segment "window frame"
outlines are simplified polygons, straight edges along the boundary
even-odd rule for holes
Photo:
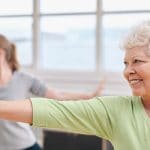
[[[115,11],[103,11],[103,1],[101,0],[97,0],[96,3],[96,10],[91,12],[81,12],[53,13],[40,13],[40,4],[43,1],[39,0],[33,0],[33,14],[9,15],[0,15],[0,18],[5,17],[9,18],[14,17],[31,17],[33,18],[32,35],[33,39],[32,43],[33,47],[33,51],[32,51],[34,59],[32,65],[27,67],[23,66],[24,69],[33,70],[39,72],[37,73],[42,72],[41,75],[45,76],[45,74],[47,74],[46,78],[51,74],[55,76],[55,80],[60,79],[65,80],[67,76],[69,81],[74,81],[74,76],[79,82],[83,80],[98,82],[100,78],[104,78],[102,77],[107,76],[113,75],[110,77],[114,80],[118,80],[118,74],[120,74],[120,72],[106,72],[103,66],[103,60],[104,58],[102,56],[103,52],[102,45],[102,41],[103,39],[101,34],[102,32],[102,26],[103,16],[105,15],[114,14],[123,14],[142,13],[150,13],[150,10],[143,10]],[[60,16],[71,15],[96,15],[96,37],[95,46],[96,44],[95,51],[95,63],[96,67],[95,71],[91,72],[86,71],[80,72],[82,71],[67,70],[69,71],[49,70],[44,70],[44,71],[39,69],[40,49],[40,18],[43,16],[51,17],[52,16]],[[50,78],[52,78],[52,77],[48,77]]]

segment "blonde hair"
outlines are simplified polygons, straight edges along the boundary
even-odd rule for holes
[[[15,44],[9,41],[4,35],[0,34],[0,49],[1,47],[4,51],[5,50],[6,55],[6,59],[9,65],[13,72],[19,69],[19,65],[20,67],[17,57],[16,48]]]
[[[149,49],[150,47],[150,21],[145,21],[140,24],[132,28],[131,27],[131,32],[126,36],[121,45],[122,48],[125,49],[130,49],[135,47],[148,46]]]

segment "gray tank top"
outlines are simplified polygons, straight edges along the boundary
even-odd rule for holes
[[[14,72],[12,80],[4,86],[0,86],[0,100],[15,100],[22,99],[30,97],[30,94],[37,95],[35,96],[43,97],[47,89],[47,88],[44,83],[41,82],[41,81],[34,77],[28,74],[26,74],[22,72],[17,71],[15,72]],[[35,137],[29,125],[24,123],[7,121],[3,120],[0,120],[0,150],[19,150],[32,146],[36,141]]]

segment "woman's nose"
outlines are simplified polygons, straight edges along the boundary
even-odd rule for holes
[[[129,74],[134,74],[136,72],[134,67],[133,66],[129,66],[124,69],[126,70],[124,70],[126,75]]]

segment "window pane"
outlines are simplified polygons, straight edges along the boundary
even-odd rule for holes
[[[149,0],[103,0],[103,10],[108,11],[115,11],[120,10],[118,11],[129,10],[145,10],[145,9],[149,10],[150,8],[149,4]]]
[[[31,65],[32,63],[32,46],[31,41],[32,43],[31,30],[31,18],[27,18],[23,17],[25,18],[0,18],[0,33],[4,35],[15,43],[17,47],[18,58],[20,63],[23,65]]]
[[[25,1],[19,0],[0,0],[0,15],[7,15],[22,14],[30,14],[34,11],[32,11],[33,7],[33,1],[31,0],[23,0]]]
[[[149,18],[149,14],[127,14],[125,15],[105,15],[103,18],[103,31],[102,35],[103,39],[103,56],[104,60],[103,65],[104,63],[104,68],[108,71],[122,71],[123,67],[124,69],[123,60],[123,54],[124,52],[120,50],[119,46],[121,41],[125,35],[126,32],[135,24],[136,24],[141,21],[145,20]]]
[[[44,13],[49,13],[64,12],[79,12],[92,11],[96,11],[96,0],[43,0],[43,1],[41,0],[41,12]]]
[[[40,63],[41,67],[49,69],[74,70],[94,70],[95,68],[95,17],[93,16],[65,16],[61,17],[53,17],[49,18],[44,16],[41,20],[41,42],[42,40],[41,47],[41,58]]]

